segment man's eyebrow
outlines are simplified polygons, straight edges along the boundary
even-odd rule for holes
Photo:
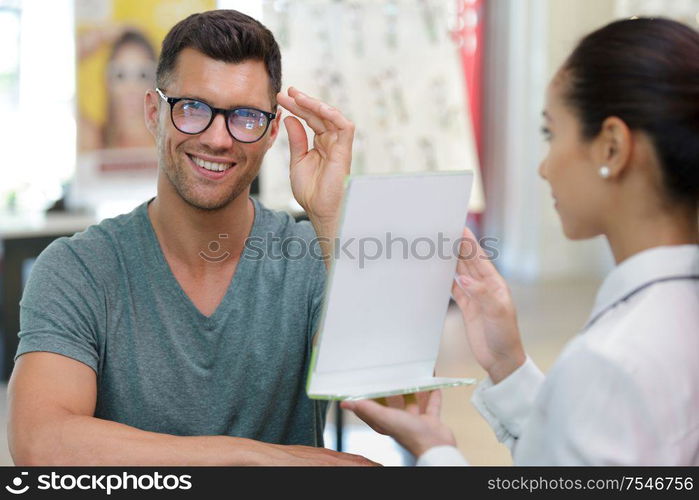
[[[210,103],[207,99],[199,97],[195,95],[189,94],[185,94],[178,98],[182,99],[186,99],[199,101],[204,103],[208,105],[213,108],[217,107]],[[234,106],[221,108],[216,109],[227,109],[225,110],[240,108],[248,108],[263,109],[265,108],[250,104],[238,104]]]
[[[183,99],[194,100],[202,102],[212,107],[214,107],[207,99],[197,96],[193,94],[183,94],[178,98]]]

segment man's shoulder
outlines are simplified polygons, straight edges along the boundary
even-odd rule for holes
[[[145,203],[128,213],[105,219],[69,237],[62,237],[55,240],[43,251],[37,260],[37,264],[42,265],[65,267],[80,266],[96,272],[114,270],[119,258],[129,246],[137,244],[138,233],[142,231]]]
[[[292,270],[303,273],[312,272],[321,278],[325,277],[325,266],[322,258],[323,252],[314,227],[308,220],[297,220],[287,211],[268,209],[258,201],[254,200],[259,211],[256,226],[246,244],[251,253],[250,258],[256,258],[268,257],[267,264],[283,274]]]
[[[263,235],[272,233],[275,236],[284,238],[297,237],[310,241],[316,238],[316,232],[309,220],[298,220],[287,211],[268,208],[259,200],[252,198],[256,206],[259,210],[259,226]]]

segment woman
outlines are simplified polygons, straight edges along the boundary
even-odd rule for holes
[[[552,80],[547,90],[544,132],[551,148],[538,171],[549,182],[564,232],[571,239],[584,239],[603,234],[608,240],[617,264],[600,288],[592,314],[582,333],[567,346],[546,378],[524,352],[508,287],[489,261],[481,258],[460,260],[452,294],[463,314],[469,346],[489,377],[476,388],[473,403],[512,452],[515,464],[699,465],[699,79],[699,33],[684,25],[663,18],[616,21],[584,38]],[[372,401],[342,403],[380,432],[390,434],[418,457],[418,464],[449,464],[466,463],[456,449],[452,433],[439,419],[440,394],[437,390],[404,407],[394,400],[389,408]]]
[[[109,43],[110,47],[105,76],[107,95],[106,117],[103,127],[81,112],[79,119],[79,148],[81,152],[105,149],[140,148],[153,148],[154,144],[151,134],[147,131],[143,118],[143,97],[146,91],[154,85],[157,54],[153,46],[143,33],[137,29],[125,26],[110,26],[95,28],[84,33],[78,39],[78,58],[82,64]]]
[[[105,148],[155,147],[152,137],[147,131],[143,117],[143,101],[146,91],[155,85],[155,73],[157,56],[153,47],[146,37],[139,31],[134,29],[126,29],[112,46],[107,69],[108,110],[104,130],[103,144]]]

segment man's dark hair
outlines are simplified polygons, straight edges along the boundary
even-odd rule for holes
[[[272,33],[262,24],[251,17],[234,10],[225,10],[221,9],[194,14],[176,24],[165,37],[157,66],[156,81],[158,86],[164,89],[175,68],[179,53],[186,48],[192,48],[215,60],[230,63],[239,63],[249,60],[258,60],[264,62],[269,78],[272,105],[276,107],[276,95],[281,89],[281,53]]]
[[[696,206],[699,195],[699,33],[690,27],[675,21],[661,18],[641,18],[614,22],[588,35],[582,40],[563,66],[571,77],[566,98],[581,119],[583,135],[586,139],[594,138],[599,132],[606,117],[615,116],[623,120],[631,130],[640,130],[648,134],[660,158],[664,180],[669,194]]]

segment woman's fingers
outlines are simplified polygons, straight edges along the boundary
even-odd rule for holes
[[[405,401],[402,395],[396,396],[390,396],[383,398],[386,402],[386,406],[397,409],[405,409]]]
[[[471,279],[460,276],[455,277],[452,289],[452,295],[462,313],[463,316],[466,321],[472,321],[478,318],[481,314],[481,310],[480,297],[476,297],[472,296],[470,290],[460,282],[465,279],[472,281]]]
[[[420,415],[420,406],[418,398],[415,393],[406,394],[402,395],[405,404],[405,410],[409,413],[413,415]]]
[[[395,409],[386,407],[372,400],[362,400],[360,401],[343,401],[340,406],[344,409],[352,411],[362,420],[378,433],[383,434],[390,434],[391,423],[395,417],[395,412],[400,411]]]
[[[474,265],[474,260],[477,259],[479,246],[477,241],[469,229],[465,227],[459,249],[459,254],[457,266],[457,272],[462,275],[468,276],[477,279],[482,279],[477,269]]]
[[[456,303],[459,308],[463,311],[467,307],[469,299],[466,292],[463,288],[458,281],[461,275],[456,275],[452,283],[451,295],[453,299]]]
[[[425,411],[426,414],[435,417],[439,418],[441,414],[442,394],[441,390],[437,389],[430,392],[428,395]]]
[[[467,259],[467,264],[472,268],[474,276],[478,276],[482,279],[489,278],[493,278],[502,279],[502,278],[489,257],[485,252],[474,235],[469,228],[464,228],[464,237],[473,242],[473,259]]]
[[[415,394],[416,399],[418,403],[421,415],[425,413],[427,408],[429,397],[432,391],[427,391],[423,392],[419,392]]]
[[[464,274],[478,280],[483,279],[483,276],[481,270],[477,264],[482,257],[483,253],[478,241],[469,228],[465,227],[462,236],[463,240],[462,240],[459,260],[461,265],[462,274]]]

